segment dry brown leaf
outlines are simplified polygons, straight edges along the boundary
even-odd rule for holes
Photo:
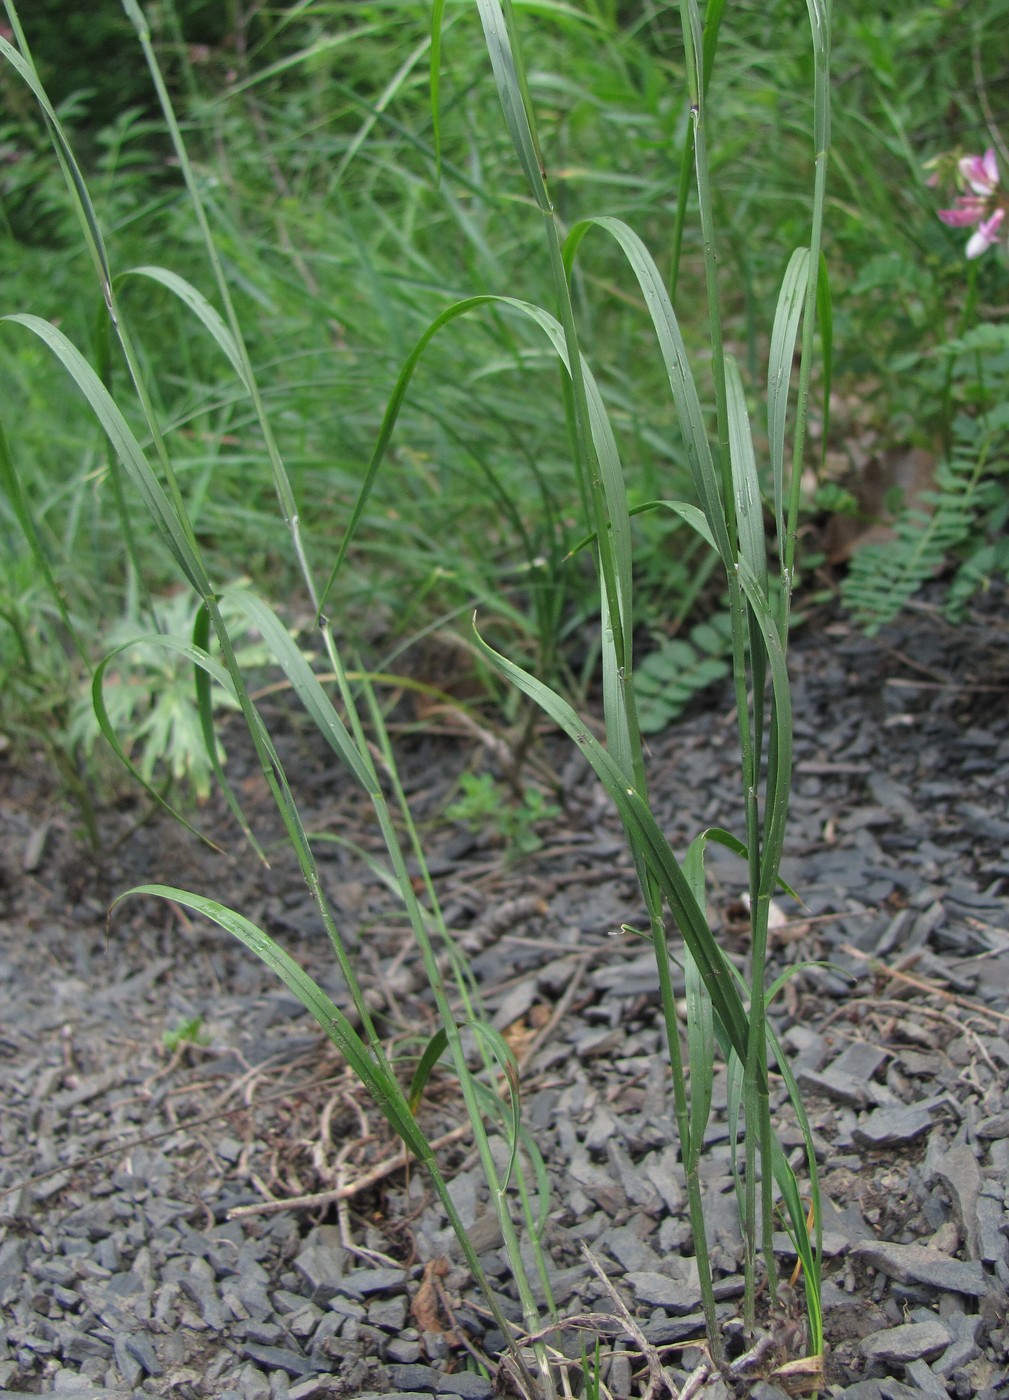
[[[799,1396],[822,1389],[825,1383],[823,1359],[822,1355],[811,1355],[784,1363],[772,1371],[771,1378],[791,1395]]]
[[[450,1266],[446,1256],[439,1256],[426,1263],[420,1285],[412,1301],[410,1310],[419,1331],[440,1334],[448,1345],[455,1347],[460,1343],[442,1304],[442,1292],[439,1281],[447,1275]]]

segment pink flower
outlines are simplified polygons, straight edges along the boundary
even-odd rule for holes
[[[967,156],[959,160],[958,167],[960,174],[976,195],[988,197],[994,193],[999,183],[999,174],[994,149],[989,147],[983,156]]]
[[[981,155],[969,155],[958,158],[954,153],[933,158],[924,168],[931,173],[927,179],[930,184],[945,180],[953,181],[959,191],[951,208],[937,211],[940,221],[953,228],[973,229],[965,250],[968,259],[975,259],[998,242],[1009,206],[1009,195],[1000,184],[1000,176],[994,148],[990,147]]]
[[[966,249],[966,255],[969,260],[981,255],[991,246],[998,242],[998,231],[1005,217],[1005,209],[999,208],[992,214],[990,218],[981,222],[975,232],[969,240]]]
[[[952,209],[938,211],[938,217],[947,225],[953,227],[967,227],[978,223],[982,221],[987,211],[987,201],[979,197],[973,196],[959,196],[956,201],[956,206]]]

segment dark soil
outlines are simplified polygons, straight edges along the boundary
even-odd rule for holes
[[[218,855],[160,814],[147,821],[136,797],[100,796],[104,852],[90,852],[41,764],[0,755],[0,1062],[0,1392],[278,1400],[383,1392],[474,1396],[508,1393],[495,1367],[501,1346],[424,1179],[405,1169],[389,1130],[300,1005],[249,952],[175,902],[130,898],[105,928],[109,901],[136,883],[157,881],[212,895],[267,929],[338,999],[342,989],[319,917],[283,844],[263,780],[242,761],[237,728],[229,734],[238,791],[272,863],[263,869],[216,809],[198,815],[227,851]],[[775,1003],[776,1024],[804,1090],[820,1159],[828,1395],[1006,1397],[1009,1161],[1009,638],[995,598],[958,630],[922,609],[872,642],[822,617],[795,637],[796,778],[785,876],[804,903],[779,900],[773,970],[802,961]],[[471,730],[444,715],[403,726],[397,753],[448,923],[478,977],[487,1013],[521,1060],[524,1116],[549,1169],[552,1197],[546,1237],[562,1331],[551,1335],[559,1366],[595,1345],[570,1319],[600,1312],[605,1383],[613,1397],[660,1396],[666,1383],[641,1353],[642,1332],[681,1394],[729,1395],[728,1382],[704,1374],[699,1308],[651,952],[629,931],[644,915],[617,821],[579,753],[545,731],[521,782],[554,784],[562,811],[537,831],[543,845],[524,857],[443,818],[463,769],[495,771],[493,754]],[[318,845],[327,894],[404,1075],[433,1026],[430,1000],[397,903],[359,852],[339,842]],[[650,783],[663,828],[678,851],[705,825],[739,825],[731,701],[714,693],[651,746]],[[370,809],[305,723],[273,699],[267,712],[308,828],[382,856]],[[510,1309],[511,1289],[452,1081],[436,1073],[420,1110],[487,1269]],[[740,1253],[720,1075],[704,1179],[726,1340],[739,1355]],[[802,1312],[787,1287],[750,1368],[737,1365],[735,1393],[768,1398],[802,1386],[786,1366],[804,1356]],[[711,917],[732,957],[745,964],[748,931],[740,863],[717,847],[709,858]],[[801,1141],[780,1089],[776,1109],[787,1149]],[[783,1277],[793,1265],[782,1236]]]

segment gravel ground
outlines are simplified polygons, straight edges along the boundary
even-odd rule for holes
[[[9,758],[0,769],[0,1094],[0,1393],[274,1400],[381,1394],[480,1397],[506,1393],[504,1374],[484,1376],[473,1357],[496,1358],[502,1340],[490,1326],[432,1196],[297,1003],[252,956],[175,905],[129,900],[106,931],[110,898],[143,879],[209,892],[259,921],[337,996],[340,989],[316,915],[283,849],[271,849],[271,870],[254,867],[231,832],[222,857],[127,800],[109,800],[102,857],[85,850],[43,773]],[[834,621],[795,638],[796,780],[786,877],[805,903],[780,902],[775,959],[830,961],[792,977],[777,1004],[777,1023],[805,1091],[823,1176],[828,1394],[862,1400],[908,1397],[1008,1397],[1009,1153],[1009,673],[1007,635],[993,597],[985,614],[955,632],[926,611],[870,642]],[[619,927],[642,917],[632,871],[607,803],[578,756],[549,737],[543,754],[563,780],[564,806],[535,853],[515,862],[493,840],[437,819],[461,770],[488,762],[473,739],[427,732],[403,738],[403,774],[430,840],[431,862],[450,925],[471,957],[491,1017],[521,1059],[525,1117],[548,1164],[553,1192],[547,1236],[556,1304],[569,1325],[551,1340],[578,1358],[577,1314],[606,1314],[606,1382],[613,1397],[660,1395],[659,1362],[682,1394],[730,1395],[725,1381],[701,1378],[700,1318],[650,953]],[[395,1051],[430,1024],[430,1008],[398,914],[371,869],[339,844],[321,847],[326,883]],[[704,825],[735,825],[734,729],[717,694],[652,745],[651,778],[664,827],[679,849]],[[428,1135],[441,1138],[457,1204],[510,1313],[510,1287],[452,1085],[435,1078],[423,1110]],[[300,723],[287,721],[280,744],[310,826],[378,849],[363,806]],[[721,1075],[704,1175],[721,1311],[731,1347],[742,1283]],[[750,1372],[740,1365],[735,1393],[770,1400],[785,1393],[781,1360],[802,1355],[801,1316],[786,1292]],[[747,933],[738,863],[719,850],[710,858],[712,915],[732,956],[744,959]],[[268,812],[260,779],[250,771],[240,786],[250,811]],[[199,1017],[199,1042],[163,1039]],[[780,1102],[784,1144],[800,1141]],[[227,831],[223,818],[203,813],[201,825]]]

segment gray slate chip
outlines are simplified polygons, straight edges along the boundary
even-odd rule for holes
[[[62,1356],[66,1361],[83,1362],[94,1356],[104,1360],[112,1356],[112,1345],[90,1333],[74,1330],[65,1337],[62,1346]]]
[[[961,1314],[953,1314],[947,1322],[952,1335],[950,1343],[943,1355],[934,1363],[934,1369],[937,1375],[943,1378],[952,1377],[957,1370],[972,1361],[978,1354],[977,1340],[982,1326],[980,1316]]]
[[[853,1139],[860,1144],[870,1148],[900,1145],[913,1141],[930,1130],[934,1122],[935,1107],[923,1105],[882,1106],[867,1114],[853,1129]]]
[[[335,1393],[332,1378],[316,1376],[297,1382],[289,1387],[288,1394],[288,1400],[319,1400],[325,1396],[331,1396]]]
[[[139,1332],[126,1335],[123,1339],[123,1344],[126,1350],[139,1364],[149,1376],[158,1376],[162,1374],[162,1368],[157,1358],[150,1336],[146,1333]]]
[[[913,1387],[931,1400],[948,1400],[948,1393],[945,1385],[924,1359],[918,1359],[909,1363],[906,1368],[906,1377]]]
[[[406,1326],[407,1310],[407,1299],[403,1294],[393,1298],[375,1302],[368,1309],[368,1320],[371,1325],[391,1333],[399,1333]]]
[[[462,1372],[449,1376],[432,1367],[420,1364],[405,1365],[392,1365],[388,1368],[393,1384],[403,1389],[426,1394],[459,1395],[465,1400],[488,1400],[494,1389],[491,1381],[474,1373]]]
[[[890,1364],[904,1364],[919,1359],[926,1359],[936,1356],[946,1349],[951,1339],[951,1332],[938,1317],[930,1321],[906,1324],[875,1333],[863,1339],[859,1347],[868,1361]]]
[[[93,1388],[76,1386],[72,1388],[57,1389],[46,1393],[50,1400],[124,1400],[124,1391],[99,1387]],[[0,1393],[0,1400],[37,1400],[37,1392],[27,1392],[2,1389]],[[389,1400],[389,1396],[382,1399]]]
[[[901,1283],[921,1283],[940,1290],[947,1290],[975,1297],[983,1297],[991,1285],[982,1266],[978,1263],[955,1260],[934,1250],[918,1245],[903,1245],[879,1241],[856,1242],[852,1247],[852,1252],[865,1263]]]
[[[605,1231],[596,1244],[596,1248],[605,1250],[613,1256],[625,1270],[652,1271],[659,1272],[661,1260],[652,1247],[630,1226],[619,1226]]]
[[[131,1390],[139,1386],[144,1376],[144,1370],[137,1359],[126,1349],[124,1337],[116,1336],[114,1344],[114,1354],[116,1366],[125,1383],[129,1386]]]
[[[291,1349],[264,1345],[255,1343],[248,1343],[242,1347],[243,1354],[250,1359],[274,1370],[283,1370],[294,1376],[305,1376],[314,1372],[317,1368],[311,1361]]]
[[[842,1101],[857,1106],[862,1105],[873,1098],[873,1091],[879,1087],[872,1085],[872,1080],[887,1059],[886,1052],[866,1042],[857,1041],[847,1045],[844,1049],[821,1074],[805,1070],[804,1075],[810,1086]]]
[[[980,1258],[986,1263],[994,1266],[1000,1261],[1005,1262],[1009,1256],[1009,1242],[1001,1228],[1006,1219],[1005,1205],[998,1197],[982,1192],[978,1199],[977,1206],[978,1250]]]
[[[699,1337],[705,1332],[705,1321],[702,1313],[695,1313],[673,1319],[657,1319],[645,1324],[642,1330],[647,1340],[655,1346],[675,1345],[692,1338]]]
[[[869,1100],[869,1086],[867,1082],[839,1072],[833,1066],[823,1072],[818,1072],[810,1068],[801,1069],[798,1076],[801,1087],[811,1093],[816,1093],[854,1107],[863,1107]]]
[[[1009,1138],[1009,1110],[991,1116],[978,1123],[976,1133],[978,1137],[988,1139],[1002,1139]]]
[[[406,1364],[418,1362],[422,1354],[422,1348],[419,1340],[399,1337],[394,1337],[388,1343],[386,1349],[386,1358],[391,1362]]]
[[[285,1324],[288,1330],[297,1338],[304,1339],[311,1336],[323,1315],[322,1311],[314,1304],[303,1301],[301,1306],[291,1311],[285,1318]]]
[[[339,1281],[337,1291],[345,1295],[358,1298],[377,1293],[401,1291],[407,1282],[407,1273],[400,1268],[378,1267],[373,1269],[357,1269],[350,1272]]]
[[[837,1392],[832,1400],[920,1400],[920,1393],[892,1378],[861,1380]]]
[[[343,1290],[343,1265],[345,1254],[343,1250],[323,1245],[310,1245],[301,1251],[294,1261],[294,1267],[305,1281],[311,1291],[310,1296],[312,1301],[326,1303]]]
[[[939,1146],[937,1137],[930,1142],[925,1167],[926,1184],[930,1186],[938,1181],[942,1184],[950,1198],[970,1259],[978,1259],[977,1205],[982,1185],[981,1172],[972,1148],[963,1141],[945,1149]]]

